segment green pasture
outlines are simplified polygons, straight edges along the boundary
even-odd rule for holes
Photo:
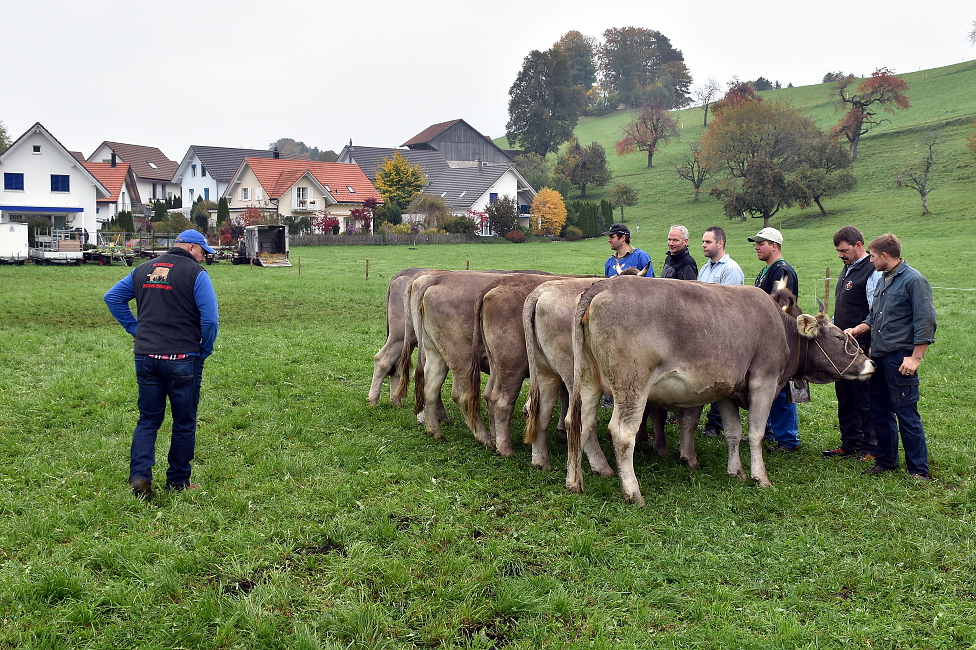
[[[698,438],[699,472],[641,448],[635,462],[647,508],[622,503],[617,479],[587,475],[585,495],[564,491],[565,440],[552,433],[553,473],[532,470],[528,448],[518,442],[516,458],[502,459],[476,443],[451,402],[444,443],[427,438],[410,410],[391,407],[386,389],[376,409],[365,406],[374,355],[385,339],[383,304],[388,278],[404,267],[532,268],[565,273],[599,272],[608,253],[605,241],[453,246],[296,248],[291,269],[265,269],[221,263],[208,267],[220,301],[221,329],[215,353],[206,365],[194,475],[201,488],[144,502],[133,497],[127,485],[128,448],[136,414],[130,340],[109,315],[100,296],[128,270],[122,267],[0,267],[0,648],[947,648],[976,647],[973,443],[973,325],[975,283],[950,253],[962,243],[963,218],[947,218],[934,228],[914,217],[855,219],[854,211],[824,219],[799,216],[784,224],[787,257],[799,268],[802,306],[814,310],[826,267],[840,271],[829,237],[850,219],[870,236],[889,229],[905,236],[905,254],[938,288],[939,337],[922,364],[922,415],[927,429],[934,482],[919,485],[901,474],[861,477],[862,462],[819,458],[839,441],[832,388],[820,385],[800,412],[801,452],[767,458],[771,489],[727,477],[725,441]],[[760,267],[746,238],[758,229],[756,223],[722,222],[716,205],[700,213],[645,215],[635,239],[661,265],[669,222],[684,220],[697,238],[705,226],[721,222],[729,229],[730,250],[751,279]],[[169,435],[163,435],[157,452],[163,466]],[[672,449],[678,432],[667,427]]]

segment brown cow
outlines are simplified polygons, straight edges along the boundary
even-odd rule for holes
[[[595,434],[595,413],[604,389],[614,395],[615,403],[609,426],[625,501],[645,504],[633,468],[634,441],[646,401],[664,408],[696,407],[717,401],[726,426],[729,474],[745,479],[738,448],[742,433],[736,406],[749,408],[750,475],[764,486],[770,485],[761,453],[764,428],[772,401],[782,386],[795,374],[816,383],[869,378],[875,367],[854,342],[821,313],[815,316],[800,313],[793,295],[781,288],[771,296],[754,287],[732,286],[663,279],[653,281],[622,277],[592,285],[579,299],[573,322],[574,382],[568,421],[569,445],[566,486],[571,491],[582,492],[581,445]],[[682,453],[692,444],[694,431],[689,418],[682,419]]]
[[[572,387],[573,363],[571,336],[576,300],[582,292],[604,278],[575,278],[555,280],[541,285],[528,294],[523,306],[522,321],[530,380],[530,387],[524,441],[532,445],[532,465],[539,469],[552,470],[548,454],[547,435],[548,423],[559,397],[563,405],[559,428],[565,431],[563,422],[568,402],[567,387]],[[614,474],[596,438],[592,437],[586,440],[585,450],[593,472],[606,476]]]
[[[397,389],[401,381],[409,382],[408,376],[399,374],[397,363],[406,345],[410,355],[417,344],[415,336],[411,337],[409,341],[405,341],[405,320],[409,314],[404,303],[404,294],[408,285],[419,275],[432,270],[423,268],[407,268],[394,275],[389,282],[386,297],[386,310],[387,338],[384,344],[374,357],[374,371],[368,395],[368,405],[374,407],[378,405],[383,381],[388,375],[390,379],[390,400],[397,407],[402,406],[402,397],[397,396]]]
[[[522,323],[522,309],[526,296],[539,285],[560,276],[520,273],[503,277],[485,287],[475,305],[473,340],[471,350],[470,379],[472,388],[469,409],[476,417],[480,417],[480,401],[479,397],[483,356],[487,359],[489,376],[483,395],[488,408],[490,432],[496,452],[503,456],[513,456],[510,427],[512,414],[524,380],[530,375]]]
[[[483,351],[471,351],[476,303],[485,287],[499,279],[499,273],[468,271],[458,271],[435,276],[419,277],[411,284],[409,306],[424,361],[418,364],[415,374],[416,411],[428,434],[437,439],[443,438],[435,408],[448,372],[452,374],[452,396],[476,439],[487,447],[493,446],[490,434],[478,415],[470,409],[472,387],[469,366],[473,354],[483,355]],[[487,373],[487,360],[482,357],[482,369]],[[405,355],[401,355],[401,365]]]
[[[539,469],[552,470],[548,455],[547,427],[558,396],[563,408],[557,429],[565,432],[564,420],[568,401],[567,387],[571,387],[573,378],[573,355],[571,337],[576,300],[585,289],[604,278],[578,278],[545,283],[533,291],[526,299],[522,315],[528,361],[530,366],[530,389],[524,442],[532,444],[532,465]],[[646,419],[652,420],[654,437],[653,448],[661,456],[669,456],[664,432],[665,410],[649,406],[647,416],[641,423],[638,440],[646,439]],[[603,475],[613,474],[597,441],[593,438],[591,446],[584,449],[594,471]],[[680,419],[684,414],[684,408],[675,412]],[[621,275],[644,275],[636,271]],[[689,417],[698,417],[692,412]]]

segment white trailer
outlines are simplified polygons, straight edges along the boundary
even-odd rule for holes
[[[82,233],[76,230],[50,229],[39,229],[35,229],[35,245],[29,249],[29,256],[34,263],[45,265],[52,263],[59,263],[79,265],[83,262],[83,248]]]
[[[0,223],[0,263],[23,264],[29,257],[28,234],[28,227],[27,223],[11,222]]]

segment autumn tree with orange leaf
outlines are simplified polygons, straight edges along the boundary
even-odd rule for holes
[[[667,144],[672,137],[678,137],[680,131],[677,123],[665,108],[659,105],[642,108],[637,116],[624,129],[624,137],[616,143],[616,153],[621,156],[629,154],[639,150],[647,153],[647,168],[651,168],[654,154],[657,150],[659,143]]]
[[[850,144],[850,156],[852,160],[857,160],[859,139],[872,128],[887,120],[877,116],[879,110],[893,114],[897,109],[911,108],[907,94],[909,86],[904,80],[896,76],[887,68],[879,68],[857,86],[856,91],[852,92],[852,87],[856,79],[851,73],[842,77],[833,85],[841,106],[850,108],[833,130],[833,134],[845,137]]]

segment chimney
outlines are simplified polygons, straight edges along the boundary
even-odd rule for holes
[[[479,157],[477,160],[477,172],[479,175],[483,173],[483,165],[482,161]]]
[[[114,151],[111,154],[111,167],[114,168],[117,166],[117,155]]]
[[[278,159],[280,158],[280,154],[279,151],[276,146],[273,151],[273,159]]]

